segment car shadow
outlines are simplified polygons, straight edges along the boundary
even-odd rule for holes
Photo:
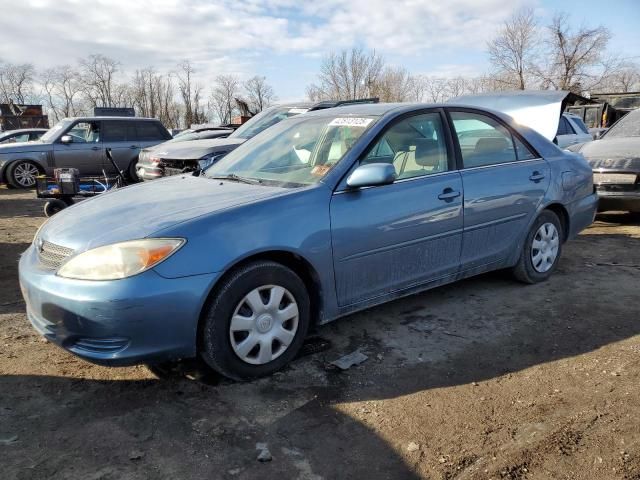
[[[627,307],[637,301],[637,292],[619,285],[637,285],[638,268],[608,265],[622,247],[631,254],[630,263],[640,263],[640,239],[619,235],[599,234],[598,238],[603,252],[599,267],[584,253],[593,239],[584,235],[569,244],[557,271],[547,283],[529,286],[514,283],[498,271],[376,307],[318,328],[317,332],[335,345],[330,351],[298,359],[288,369],[269,378],[243,384],[221,381],[104,380],[44,375],[7,375],[0,377],[0,437],[5,472],[12,478],[163,478],[373,478],[407,479],[421,478],[404,445],[391,442],[379,435],[375,422],[365,421],[343,406],[394,399],[498,378],[538,365],[580,355],[640,334],[640,324]],[[363,365],[342,372],[326,368],[329,361],[358,348],[370,357]],[[442,466],[443,478],[452,478],[474,457],[468,452],[453,452]],[[256,443],[266,442],[274,460],[264,463],[256,461]],[[428,457],[456,445],[429,445]],[[408,415],[424,415],[431,406],[426,402]],[[610,282],[613,267],[618,282]],[[63,364],[81,362],[70,357]],[[145,377],[135,368],[132,375]]]
[[[37,198],[35,190],[10,189],[5,187],[0,186],[0,219],[5,218],[23,218],[27,217],[40,218],[44,216],[43,212],[44,200]]]

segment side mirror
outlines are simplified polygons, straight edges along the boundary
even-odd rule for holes
[[[63,135],[60,140],[60,142],[64,144],[68,144],[73,143],[73,137],[70,135]]]
[[[359,166],[353,171],[346,181],[348,187],[353,189],[371,186],[379,186],[393,183],[396,179],[396,172],[394,167],[392,164],[384,163],[372,163]]]

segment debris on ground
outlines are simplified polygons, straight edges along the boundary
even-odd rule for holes
[[[138,450],[134,450],[130,452],[129,457],[130,460],[134,461],[142,459],[144,455],[144,453]]]
[[[260,443],[256,443],[256,450],[259,450],[259,455],[258,453],[257,460],[260,462],[269,462],[272,460],[272,456],[268,448],[267,443],[263,443],[259,442]]]
[[[17,442],[18,438],[18,436],[16,435],[11,436],[6,438],[0,438],[0,445],[11,445]]]
[[[410,452],[414,452],[420,449],[420,445],[414,442],[410,442],[407,447],[407,451]]]
[[[357,350],[336,360],[331,362],[329,364],[337,367],[342,370],[346,370],[352,367],[360,364],[367,360],[368,356]]]

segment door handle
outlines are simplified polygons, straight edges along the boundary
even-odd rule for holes
[[[91,148],[91,150],[96,151],[100,149],[99,147],[95,146]]]
[[[438,195],[438,199],[448,201],[452,200],[457,197],[461,195],[459,191],[454,191],[452,188],[446,187],[440,195]]]
[[[132,145],[131,144],[130,149],[137,149],[140,147],[136,145]]]
[[[538,182],[545,178],[545,175],[537,171],[534,171],[529,178],[529,180],[534,182]]]

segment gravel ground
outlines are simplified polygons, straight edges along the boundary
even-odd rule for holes
[[[4,479],[255,479],[286,478],[309,479],[365,478],[412,479],[640,479],[640,217],[621,214],[604,215],[577,239],[568,244],[556,274],[547,283],[524,287],[502,273],[485,275],[373,308],[319,328],[315,334],[331,343],[330,349],[301,358],[273,377],[239,385],[209,375],[158,380],[145,366],[111,369],[91,365],[42,340],[27,323],[17,281],[17,261],[43,220],[42,205],[32,194],[0,188],[0,477]],[[327,367],[329,362],[358,349],[369,357],[365,362],[342,373]],[[260,452],[271,461],[258,462]]]

